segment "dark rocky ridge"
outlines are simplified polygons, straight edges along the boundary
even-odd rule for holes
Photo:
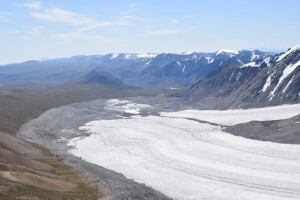
[[[300,115],[299,115],[292,118],[283,120],[267,121],[260,122],[258,121],[254,121],[229,127],[224,130],[234,135],[235,135],[257,140],[268,141],[280,143],[293,144],[300,144]]]

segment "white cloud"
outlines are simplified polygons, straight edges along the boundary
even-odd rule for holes
[[[33,9],[37,9],[41,8],[41,2],[39,1],[32,1],[34,2],[30,2],[26,4],[24,4],[24,8],[25,7]]]
[[[184,17],[187,19],[194,19],[196,17],[192,15],[188,15]]]
[[[49,21],[69,24],[75,27],[75,30],[71,32],[67,32],[52,34],[52,37],[61,41],[66,42],[70,42],[76,40],[81,40],[92,41],[100,43],[111,43],[117,41],[114,39],[108,38],[100,34],[95,33],[95,30],[101,29],[105,27],[116,26],[129,26],[133,25],[133,16],[123,16],[118,19],[109,21],[102,21],[95,18],[70,11],[65,10],[60,8],[55,7],[53,8],[46,8],[39,11],[31,13],[34,18],[45,21]]]
[[[126,26],[133,25],[133,17],[131,16],[124,16],[114,21],[101,21],[97,19],[90,17],[85,16],[74,12],[69,11],[54,7],[55,8],[51,8],[45,9],[39,12],[35,12],[31,14],[34,17],[40,20],[57,22],[61,22],[66,23],[77,26],[82,26],[80,30],[84,31],[96,29],[108,26]]]
[[[180,21],[176,19],[174,19],[169,22],[172,24],[176,24],[180,23]]]
[[[136,3],[132,3],[128,5],[128,8],[133,9],[138,9],[138,5]]]
[[[102,28],[107,26],[111,26],[113,24],[110,22],[96,22],[98,23],[91,24],[83,27],[78,30],[81,31],[86,31]]]
[[[30,31],[28,33],[29,36],[33,36],[34,37],[39,36],[42,32],[44,28],[45,27],[39,26],[36,26],[32,27]]]
[[[1,16],[0,17],[0,23],[4,23],[10,21],[8,19]]]
[[[74,25],[78,25],[89,24],[94,22],[96,21],[92,18],[80,15],[76,13],[69,11],[64,10],[59,8],[57,8],[53,7],[55,8],[46,9],[40,12],[36,12],[32,13],[32,16],[38,19],[48,21],[59,22],[63,22],[68,23]]]
[[[31,9],[40,9],[42,4],[42,2],[40,1],[33,1],[23,4],[12,4],[14,5],[23,7]]]
[[[0,23],[3,23],[11,21],[10,20],[11,13],[5,12],[0,12]]]
[[[78,39],[81,37],[82,37],[82,33],[80,31],[76,31],[74,32],[63,33],[53,34],[52,36],[57,39],[63,41],[69,41],[73,40]]]
[[[133,13],[134,13],[140,10],[140,6],[139,8],[138,4],[134,3],[132,3],[128,5],[124,12],[121,13],[126,15]]]
[[[182,29],[163,29],[159,30],[148,30],[144,31],[144,35],[147,36],[155,36],[170,35],[182,32],[185,30]]]
[[[110,38],[108,38],[102,35],[98,34],[94,34],[84,33],[80,31],[76,31],[72,32],[62,33],[57,34],[53,34],[52,37],[59,40],[63,42],[71,42],[75,40],[82,40],[95,42],[100,43],[112,43],[117,41],[117,40]]]
[[[117,19],[113,24],[120,26],[128,26],[133,25],[133,17],[131,16],[125,16],[121,17],[118,21]]]

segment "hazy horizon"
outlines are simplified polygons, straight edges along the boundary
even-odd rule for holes
[[[47,57],[35,58],[24,60],[14,62],[4,63],[0,63],[0,66],[11,64],[15,64],[30,61],[45,61],[54,59],[58,59],[69,58],[79,56],[90,56],[99,55],[102,56],[110,54],[119,54],[123,53],[128,54],[148,54],[146,53],[152,54],[150,53],[157,54],[164,54],[162,53],[169,54],[180,54],[192,52],[193,53],[214,53],[220,50],[230,50],[228,49],[221,49],[214,51],[210,52],[198,51],[194,51],[176,52],[145,52],[141,53],[131,52],[112,52],[101,54],[100,53],[98,54],[97,53],[93,54],[81,54],[69,55],[58,57]],[[289,48],[256,48],[252,49],[248,48],[250,49],[238,49],[239,51],[246,50],[252,51],[253,50],[259,50],[265,52],[275,53],[275,54],[284,52]]]

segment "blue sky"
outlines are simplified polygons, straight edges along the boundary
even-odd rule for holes
[[[300,0],[180,0],[59,0],[43,0],[39,1],[17,0],[0,0],[0,64],[23,61],[31,59],[63,57],[74,55],[104,54],[114,52],[144,53],[149,52],[157,53],[164,52],[204,51],[210,52],[222,49],[250,49],[268,47],[288,48],[300,42],[300,16],[299,12]]]

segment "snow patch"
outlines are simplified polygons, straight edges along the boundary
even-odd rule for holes
[[[261,56],[254,53],[256,52],[252,52],[251,56],[250,60],[251,58],[251,61],[258,60],[260,57]]]
[[[285,93],[288,88],[293,81],[295,77],[294,75],[289,81],[288,83],[283,90],[282,93]]]
[[[125,54],[125,59],[134,59],[138,56],[136,54]]]
[[[271,83],[272,75],[269,75],[261,91],[264,92],[265,92],[270,85]]]
[[[146,64],[147,65],[149,65],[152,61],[153,60],[149,60]]]
[[[182,55],[190,55],[194,53],[193,51],[186,51],[188,52],[183,52]]]
[[[139,58],[154,58],[158,55],[156,54],[151,53],[148,53],[144,54],[140,54],[136,56]]]
[[[271,58],[269,57],[265,59],[264,58],[263,62],[266,63],[267,67],[268,67],[272,66],[270,64]]]
[[[238,50],[224,49],[222,50],[220,50],[216,52],[216,55],[223,54],[231,54],[229,55],[233,56],[237,54],[239,54],[239,51]]]
[[[262,64],[261,63],[251,62],[250,63],[244,64],[239,68],[253,67],[258,67]]]
[[[277,62],[279,62],[280,61],[288,55],[298,50],[300,50],[300,44],[299,44],[295,46],[285,53],[283,54],[278,57]]]
[[[114,55],[113,53],[110,59],[114,59],[118,57],[120,55],[118,53],[114,53]]]
[[[207,60],[208,64],[212,63],[213,61],[214,63],[214,59],[213,59],[209,57],[204,58]]]
[[[284,70],[283,73],[274,89],[271,91],[269,97],[270,95],[270,99],[268,100],[272,100],[272,99],[275,95],[275,93],[278,88],[284,79],[288,76],[299,66],[300,66],[300,61],[296,62],[298,63],[288,65]]]

